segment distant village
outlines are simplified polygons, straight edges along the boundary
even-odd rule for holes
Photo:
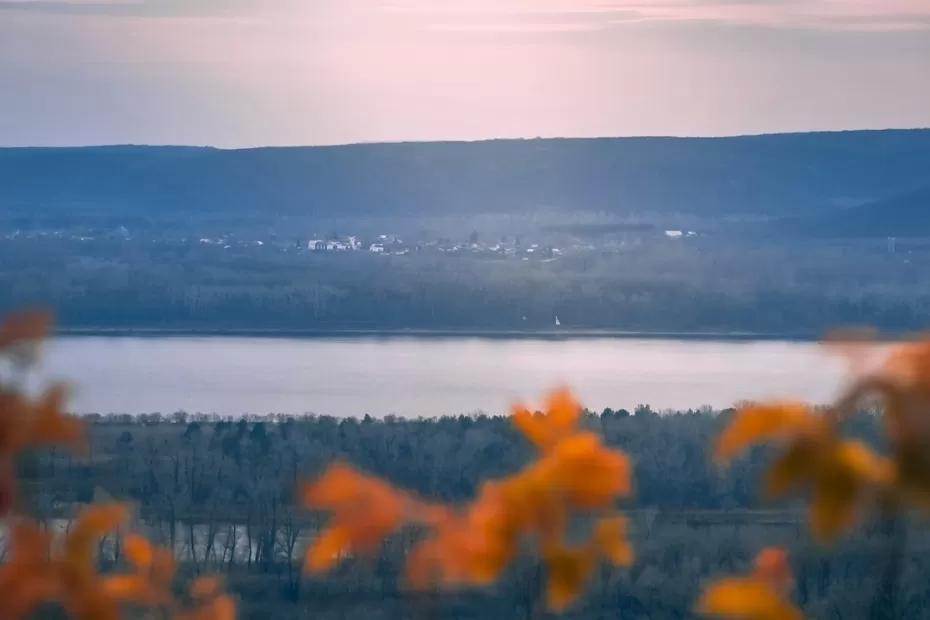
[[[265,239],[245,239],[242,234],[229,233],[217,236],[187,237],[155,236],[134,236],[126,226],[120,226],[114,229],[73,231],[53,230],[12,231],[0,235],[0,240],[53,239],[83,243],[96,242],[131,242],[143,240],[168,245],[196,245],[224,249],[268,248],[291,253],[365,253],[384,256],[401,256],[426,253],[456,255],[469,255],[547,261],[555,260],[566,254],[578,254],[586,252],[619,250],[649,241],[643,237],[590,240],[579,238],[562,238],[562,245],[556,245],[550,237],[545,240],[530,240],[522,236],[504,236],[492,241],[484,241],[477,232],[472,232],[467,239],[456,240],[447,238],[408,240],[396,234],[388,233],[364,237],[360,235],[335,235],[319,237],[285,239],[278,235],[269,234]],[[680,230],[659,230],[647,235],[649,240],[679,240],[698,236],[694,231]]]
[[[298,242],[298,246],[312,252],[368,252],[373,254],[401,256],[416,252],[433,252],[453,254],[463,253],[478,254],[490,254],[513,257],[522,255],[527,258],[534,256],[546,259],[552,259],[563,253],[560,248],[538,243],[523,243],[519,237],[505,238],[493,243],[480,242],[476,233],[467,241],[457,242],[447,239],[407,242],[398,236],[391,234],[382,234],[370,240],[363,241],[356,236],[349,236],[330,239],[310,239],[304,245]]]

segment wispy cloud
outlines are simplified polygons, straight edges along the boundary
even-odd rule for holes
[[[728,24],[823,30],[859,30],[864,31],[909,30],[930,28],[930,3],[923,0],[693,0],[671,0],[635,4],[623,4],[626,9],[634,8],[644,14],[657,19],[684,21],[708,21]]]
[[[930,0],[612,0],[510,0],[454,2],[438,0],[397,0],[382,6],[382,10],[433,19],[437,28],[474,31],[511,31],[592,30],[627,24],[651,21],[694,23],[699,22],[778,28],[857,31],[930,30]]]
[[[416,19],[429,30],[532,32],[596,30],[649,21],[693,23],[697,22],[802,29],[854,31],[930,30],[930,0],[312,0],[114,0],[0,0],[0,10],[74,14],[150,17],[273,14],[332,15],[339,12],[356,15],[385,14]]]
[[[115,13],[124,14],[142,10],[146,8],[147,4],[144,0],[1,0],[0,9],[19,11],[59,13]]]
[[[233,15],[251,12],[264,6],[270,8],[275,4],[285,9],[291,5],[289,1],[271,2],[262,2],[262,0],[0,0],[0,10],[27,12],[85,15],[155,17]]]

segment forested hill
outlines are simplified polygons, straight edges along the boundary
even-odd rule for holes
[[[296,214],[316,216],[467,214],[483,212],[524,212],[542,207],[612,213],[677,212],[708,216],[726,214],[794,215],[835,206],[848,206],[891,197],[924,185],[930,177],[930,129],[770,135],[727,138],[644,138],[511,140],[222,150],[210,148],[125,146],[74,148],[0,148],[0,209],[10,212],[80,215],[90,214],[136,215],[216,213],[249,215]]]
[[[930,232],[930,178],[928,184],[924,187],[879,200],[848,208],[828,211],[805,217],[787,219],[786,228],[792,228],[797,232],[824,237],[926,237]]]

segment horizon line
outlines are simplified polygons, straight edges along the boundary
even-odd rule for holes
[[[274,149],[340,148],[362,146],[389,146],[423,144],[477,144],[491,142],[518,142],[551,141],[644,140],[715,140],[742,139],[783,136],[865,133],[921,132],[930,131],[930,126],[913,127],[856,128],[848,129],[822,129],[707,135],[646,134],[638,135],[498,137],[466,139],[382,140],[309,144],[272,144],[228,147],[205,144],[151,143],[101,143],[49,145],[0,145],[0,150],[25,149],[57,149],[144,148],[166,148],[235,151]]]

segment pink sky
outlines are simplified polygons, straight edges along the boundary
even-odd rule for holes
[[[416,139],[669,134],[712,135],[819,129],[930,126],[930,0],[465,0],[74,0],[70,1],[0,1],[0,144],[177,143],[235,146],[266,144],[313,144]]]

